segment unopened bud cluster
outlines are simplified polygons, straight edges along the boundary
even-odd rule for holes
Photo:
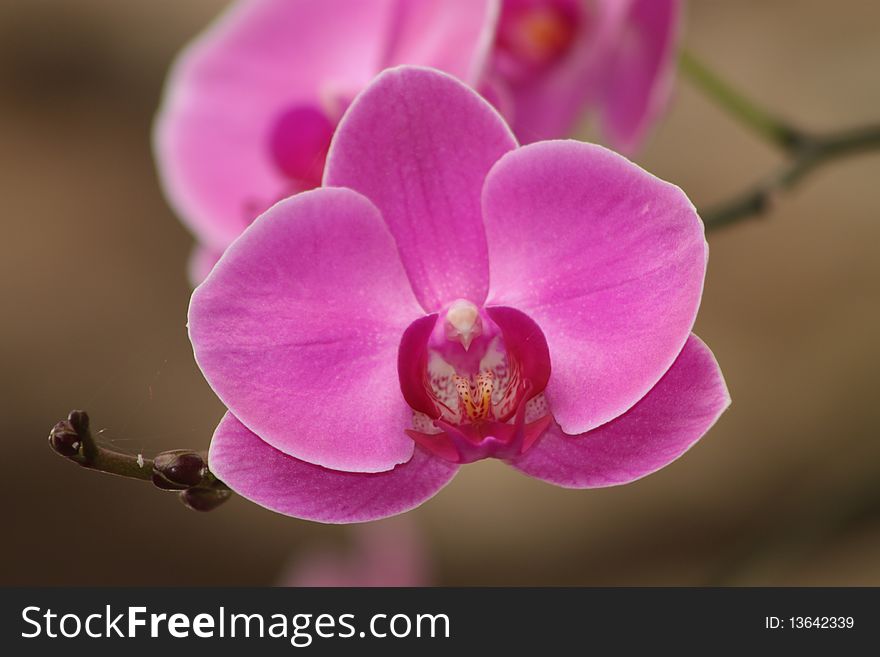
[[[231,491],[210,472],[203,456],[194,451],[181,449],[162,452],[149,463],[152,483],[160,489],[178,492],[181,500],[188,508],[199,511],[210,511],[231,497]],[[50,431],[49,439],[50,447],[57,453],[84,466],[124,476],[133,476],[125,470],[124,464],[133,457],[102,448],[93,441],[89,428],[89,417],[84,411],[73,410],[66,420],[59,421]],[[146,465],[142,455],[137,455],[137,471]],[[116,467],[112,460],[117,464],[121,461],[124,467]],[[146,477],[137,475],[141,479]]]
[[[196,452],[188,450],[173,450],[158,454],[153,461],[153,484],[162,489],[180,491],[181,502],[191,509],[198,511],[210,511],[226,501],[231,496],[231,491],[218,483],[215,477],[209,472],[203,457]]]
[[[83,436],[86,436],[89,430],[89,416],[83,411],[74,410],[69,414],[68,418],[55,424],[50,432],[49,439],[50,445],[54,451],[68,458],[76,458],[82,456],[84,448]]]
[[[173,450],[158,454],[153,461],[153,482],[157,487],[167,490],[184,490],[202,484],[207,472],[207,468],[202,456],[195,452],[187,450]]]

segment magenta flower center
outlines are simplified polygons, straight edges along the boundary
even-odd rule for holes
[[[330,119],[324,111],[314,105],[297,105],[286,110],[279,115],[271,129],[269,139],[269,147],[271,158],[277,168],[284,176],[308,189],[316,187],[320,185],[327,154],[336,123]]]
[[[413,410],[413,429],[406,431],[416,442],[436,454],[456,463],[465,463],[488,457],[512,459],[522,454],[535,443],[552,419],[542,394],[550,375],[549,355],[543,334],[530,318],[515,309],[500,307],[480,308],[469,301],[460,299],[450,304],[442,312],[419,319],[404,333],[399,354],[400,387]]]
[[[496,37],[496,51],[499,68],[511,79],[523,79],[538,74],[560,59],[570,50],[578,31],[583,28],[584,10],[580,3],[561,0],[530,1],[526,0],[508,0],[504,5]]]
[[[331,140],[340,119],[353,98],[349,94],[326,91],[320,103],[306,103],[291,105],[280,112],[268,130],[266,145],[268,159],[285,182],[273,197],[247,198],[242,209],[244,225],[248,226],[260,214],[277,202],[292,195],[320,187]]]

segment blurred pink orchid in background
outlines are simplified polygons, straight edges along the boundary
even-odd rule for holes
[[[284,197],[319,185],[327,149],[335,126],[353,97],[382,69],[402,63],[429,65],[446,71],[471,84],[479,80],[492,38],[497,8],[492,0],[240,0],[180,55],[169,77],[155,128],[155,151],[162,185],[174,209],[196,236],[200,244],[190,263],[191,279],[197,284],[231,242],[262,212]]]
[[[670,0],[418,0],[240,0],[181,54],[169,77],[155,129],[155,150],[161,181],[171,204],[200,242],[190,261],[190,279],[200,283],[222,253],[253,219],[282,198],[319,186],[326,154],[335,127],[354,96],[382,69],[400,64],[426,65],[448,72],[481,91],[503,111],[522,143],[568,135],[585,108],[598,107],[608,143],[627,152],[636,148],[662,106],[668,91],[674,56],[679,1]]]
[[[302,587],[409,587],[426,586],[430,584],[430,570],[427,557],[427,549],[422,540],[415,523],[408,516],[398,516],[384,521],[351,526],[351,543],[346,550],[336,550],[316,547],[296,554],[278,581],[281,586]]]
[[[282,201],[258,218],[228,250],[192,298],[188,327],[196,359],[210,385],[229,409],[214,434],[209,453],[210,469],[235,491],[260,505],[294,517],[334,523],[367,521],[404,512],[424,502],[452,479],[461,464],[495,456],[529,475],[564,487],[587,488],[627,483],[655,471],[680,456],[704,434],[729,404],[727,389],[711,351],[691,333],[701,297],[708,253],[701,222],[685,193],[602,147],[571,141],[542,142],[520,147],[496,109],[455,78],[431,69],[402,67],[384,72],[355,99],[336,131],[328,156],[323,187]]]
[[[481,89],[501,110],[522,143],[568,136],[585,110],[594,108],[598,111],[604,138],[612,147],[625,153],[633,153],[641,144],[648,130],[666,104],[674,71],[681,10],[681,0],[504,0],[489,68]]]

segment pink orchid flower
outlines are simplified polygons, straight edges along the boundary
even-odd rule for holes
[[[504,0],[496,34],[491,63],[481,89],[501,110],[522,143],[570,135],[585,108],[594,107],[599,111],[605,141],[621,152],[632,153],[640,146],[648,130],[665,107],[674,71],[681,10],[681,0]]]
[[[709,349],[691,333],[701,297],[707,259],[703,225],[685,194],[604,147],[573,141],[549,141],[521,147],[495,108],[458,80],[429,68],[402,67],[381,73],[352,104],[335,134],[321,187],[280,202],[256,220],[228,250],[191,299],[188,327],[196,359],[210,385],[229,409],[212,438],[209,467],[234,490],[258,504],[290,516],[332,523],[365,521],[398,514],[419,505],[448,483],[462,464],[489,457],[499,458],[526,474],[564,487],[591,488],[631,482],[675,460],[704,434],[730,402],[721,372]]]
[[[491,43],[497,9],[495,0],[244,0],[237,2],[181,54],[171,72],[155,127],[155,152],[162,185],[172,206],[200,242],[190,261],[190,279],[200,283],[220,255],[256,217],[280,199],[320,185],[324,161],[333,131],[352,98],[382,69],[404,63],[431,66],[446,71],[473,85],[480,79]]]
[[[280,578],[280,586],[303,587],[409,587],[426,586],[430,584],[430,570],[426,554],[426,548],[414,523],[405,515],[379,522],[352,526],[352,542],[347,551],[336,551],[326,548],[315,548],[297,555]]]
[[[194,285],[203,280],[221,254],[254,218],[283,197],[319,186],[332,133],[351,99],[382,69],[399,64],[419,64],[441,69],[480,89],[500,107],[523,142],[566,136],[583,110],[592,104],[601,108],[609,141],[620,149],[634,149],[663,104],[673,57],[678,2],[669,0],[504,0],[435,0],[248,0],[238,2],[180,56],[168,80],[165,97],[156,121],[155,150],[160,176],[170,203],[199,240],[188,267]]]

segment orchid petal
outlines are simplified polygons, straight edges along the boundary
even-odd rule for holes
[[[469,84],[475,84],[481,77],[492,45],[499,6],[498,0],[421,0],[414,2],[407,0],[399,0],[394,30],[386,56],[383,69],[406,64],[420,64],[444,71]]]
[[[504,114],[510,119],[513,130],[522,144],[569,135],[589,102],[594,101],[602,89],[604,56],[616,34],[615,8],[606,1],[588,5],[580,0],[518,0],[514,2],[506,0],[501,20],[505,21],[505,14],[528,9],[550,8],[558,10],[570,21],[571,41],[562,57],[546,66],[544,70],[520,79],[512,78],[501,70],[496,70],[488,76],[487,84],[495,96],[510,98],[512,110]]]
[[[648,475],[676,460],[702,437],[730,404],[730,397],[717,362],[708,347],[695,336],[691,336],[678,358],[666,374],[642,400],[620,417],[602,426],[577,436],[566,435],[554,424],[530,451],[512,463],[513,467],[531,476],[566,488],[593,488],[624,484]]]
[[[401,67],[384,72],[354,101],[338,127],[327,161],[324,184],[348,187],[366,196],[379,208],[396,241],[416,297],[427,312],[434,312],[459,297],[481,306],[489,286],[485,235],[481,218],[480,194],[484,177],[498,158],[517,145],[511,132],[496,111],[476,93],[452,77],[430,69]]]
[[[375,207],[354,191],[342,189],[317,189],[285,200],[263,214],[226,252],[205,281],[193,294],[189,317],[189,330],[197,362],[217,395],[242,422],[269,444],[294,457],[333,469],[365,472],[387,470],[410,459],[414,445],[404,433],[411,415],[399,391],[396,356],[401,333],[421,313],[410,290],[392,240]]]
[[[492,288],[488,303],[515,307],[531,316],[542,329],[549,345],[553,372],[546,393],[554,415],[565,433],[582,433],[623,414],[652,388],[674,361],[691,332],[701,297],[707,254],[702,223],[683,191],[650,175],[621,156],[598,146],[568,140],[528,145],[502,158],[488,175],[484,192],[484,214],[490,257]]]
[[[603,131],[611,144],[623,153],[632,153],[640,146],[649,127],[664,109],[670,94],[675,69],[681,9],[681,0],[629,0],[627,11],[616,39],[615,47],[606,64],[604,89],[600,102]]]
[[[399,514],[417,507],[444,487],[456,474],[458,466],[430,456],[423,449],[416,449],[410,460],[388,471],[379,473],[357,473],[336,471],[301,461],[269,446],[228,412],[221,421],[212,439],[208,459],[211,471],[243,497],[278,513],[303,519],[327,523],[365,522]]]

